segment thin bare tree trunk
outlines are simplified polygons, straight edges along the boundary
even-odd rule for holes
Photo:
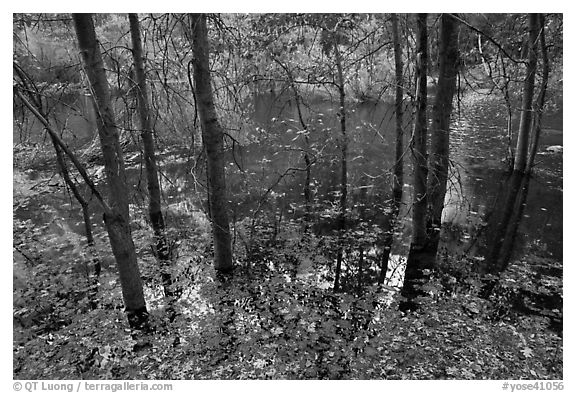
[[[129,323],[133,329],[147,328],[148,315],[143,290],[143,286],[138,265],[130,227],[128,192],[125,173],[124,162],[110,97],[110,93],[102,58],[97,39],[91,14],[72,14],[80,50],[90,85],[96,114],[97,124],[104,161],[105,171],[110,194],[109,199],[110,212],[104,214],[104,221],[109,237],[113,253],[118,267],[124,302]]]
[[[413,141],[412,150],[414,162],[414,191],[412,209],[412,239],[406,265],[402,294],[409,300],[405,305],[400,305],[404,309],[409,309],[415,306],[409,301],[418,294],[417,287],[424,276],[424,271],[427,267],[428,261],[424,254],[427,237],[426,231],[427,187],[427,118],[426,114],[427,104],[427,74],[428,52],[427,13],[417,15],[417,42],[416,65],[416,108],[415,121],[413,129]]]
[[[341,165],[340,182],[340,198],[338,224],[339,229],[343,231],[346,227],[347,193],[347,156],[348,142],[346,124],[345,89],[341,54],[338,45],[338,37],[334,43],[334,55],[337,71],[337,83],[339,94],[339,110],[338,114],[340,122],[340,129],[341,133],[340,140],[340,161]],[[338,251],[337,262],[335,272],[334,291],[339,291],[341,270],[344,249],[341,244]]]
[[[65,157],[65,152],[61,146],[63,143],[48,123],[47,116],[43,110],[42,97],[39,93],[37,88],[29,76],[19,66],[14,65],[15,74],[19,76],[23,89],[31,100],[29,102],[20,91],[16,89],[16,94],[20,97],[24,105],[31,110],[32,114],[42,123],[44,124],[55,150],[58,167],[67,187],[71,190],[75,198],[81,206],[86,234],[85,235],[88,248],[92,259],[92,263],[96,277],[99,277],[101,270],[101,265],[95,247],[94,238],[92,232],[92,224],[89,211],[89,204],[78,189],[70,174]]]
[[[394,12],[391,16],[394,51],[395,65],[395,121],[396,129],[395,152],[395,160],[393,168],[392,189],[393,200],[392,201],[392,210],[386,219],[384,237],[382,247],[380,274],[378,279],[378,283],[383,284],[385,280],[388,267],[389,258],[394,237],[394,229],[399,212],[403,192],[404,176],[403,165],[404,145],[403,140],[404,136],[403,125],[403,100],[404,92],[403,73],[402,50],[399,37],[398,26],[398,16]]]
[[[438,247],[441,225],[441,221],[447,187],[449,164],[449,151],[450,121],[452,110],[452,104],[455,91],[458,69],[458,24],[450,14],[445,13],[441,15],[440,26],[439,56],[440,60],[439,69],[438,89],[433,108],[432,120],[431,145],[429,160],[429,169],[427,189],[428,193],[428,211],[427,222],[429,241],[429,245],[434,253]]]
[[[231,241],[227,208],[226,187],[224,165],[223,131],[218,121],[213,98],[209,65],[209,56],[208,35],[206,17],[203,13],[192,15],[194,67],[194,79],[198,109],[201,124],[203,140],[207,156],[207,168],[210,216],[212,224],[214,243],[214,263],[215,269],[223,273],[233,270]]]
[[[155,239],[155,251],[160,263],[161,276],[165,295],[170,297],[174,295],[171,288],[172,282],[170,271],[170,250],[166,237],[164,220],[161,207],[161,193],[158,175],[153,131],[151,121],[150,106],[148,100],[147,88],[140,29],[140,25],[137,14],[130,13],[129,20],[133,49],[132,49],[134,61],[139,113],[145,165],[149,198],[148,211]]]
[[[478,47],[478,52],[479,52],[486,75],[488,77],[493,80],[492,70],[488,61],[488,60],[485,55],[483,50],[482,39],[482,35],[479,33],[477,33]]]
[[[427,14],[419,14],[417,23],[418,29],[417,42],[416,91],[416,118],[413,130],[413,144],[412,148],[414,163],[414,191],[412,228],[413,226],[413,238],[412,243],[418,247],[424,246],[426,238],[426,227],[425,222],[427,203],[427,188],[426,190],[428,172],[427,165],[427,74],[428,53],[427,22]]]
[[[311,216],[311,205],[312,201],[311,182],[311,169],[312,163],[309,153],[310,149],[309,132],[308,127],[304,119],[302,108],[301,96],[296,86],[292,73],[289,68],[275,57],[273,59],[283,68],[288,78],[289,83],[294,95],[295,102],[300,124],[304,133],[304,147],[303,156],[305,164],[305,170],[306,176],[303,191],[305,203],[305,232],[307,232]]]
[[[542,119],[549,76],[549,63],[545,37],[545,18],[544,14],[539,14],[540,29],[539,40],[540,48],[542,59],[542,79],[541,86],[534,110],[535,111],[533,125],[531,135],[532,133],[532,139],[529,156],[526,169],[526,173],[530,173],[534,165],[535,158],[538,150],[538,145],[541,131]]]
[[[403,73],[402,50],[399,37],[398,28],[398,19],[397,14],[391,14],[394,47],[395,69],[395,81],[396,85],[395,92],[395,114],[396,134],[395,157],[393,180],[393,194],[394,200],[400,202],[402,198],[403,184],[403,153],[404,149],[403,140],[404,136],[403,129],[403,98],[404,92]]]
[[[529,31],[528,44],[528,63],[526,69],[526,76],[523,85],[522,109],[517,140],[514,165],[514,171],[524,172],[526,170],[528,151],[529,137],[532,118],[533,106],[534,84],[537,64],[536,49],[538,41],[538,14],[528,14],[528,19],[529,23],[528,27]]]
[[[341,133],[340,140],[340,148],[341,154],[340,159],[341,163],[340,184],[340,223],[341,229],[344,229],[346,216],[347,204],[347,195],[348,191],[347,186],[347,160],[348,140],[346,126],[345,89],[341,54],[338,47],[338,42],[336,42],[334,46],[335,59],[337,71],[339,98],[339,110],[338,114],[340,123],[340,129]]]
[[[55,150],[58,167],[67,187],[71,190],[75,198],[81,206],[83,217],[87,247],[91,260],[91,264],[94,270],[94,275],[93,279],[89,279],[90,284],[89,297],[91,307],[96,309],[97,303],[98,281],[101,271],[101,265],[95,245],[94,238],[92,232],[92,223],[89,210],[89,204],[78,189],[70,174],[65,158],[65,152],[61,145],[63,143],[52,129],[42,108],[41,97],[35,98],[30,89],[25,87],[32,101],[36,107],[25,98],[21,92],[17,90],[17,94],[21,99],[25,106],[30,109],[33,114],[38,120],[44,124]],[[26,86],[28,76],[21,71],[17,72],[22,79],[22,83]]]
[[[57,161],[60,171],[65,182],[68,187],[72,192],[75,198],[81,206],[85,230],[85,236],[88,248],[92,259],[92,263],[96,277],[100,276],[101,269],[101,265],[95,249],[95,244],[92,232],[92,223],[89,211],[89,205],[78,189],[71,177],[63,154],[62,150],[54,138],[51,138],[56,154]]]
[[[504,83],[501,89],[503,92],[505,104],[507,109],[507,151],[506,162],[510,169],[512,169],[514,164],[513,136],[512,123],[513,112],[512,111],[512,103],[510,97],[510,91],[509,89],[510,79],[507,74],[505,61],[503,56],[501,56],[501,63]]]
[[[501,204],[503,208],[499,210],[502,214],[499,218],[497,225],[492,231],[488,239],[489,251],[487,258],[488,263],[486,272],[495,274],[504,270],[508,263],[510,254],[509,252],[514,248],[510,239],[514,238],[518,223],[521,219],[527,193],[528,182],[528,178],[518,171],[514,171],[509,177],[506,184],[505,195]]]
[[[90,256],[90,261],[94,272],[94,276],[88,278],[90,286],[88,298],[92,309],[97,308],[97,297],[99,285],[99,279],[101,271],[101,265],[95,245],[94,238],[92,232],[92,222],[89,210],[89,205],[78,189],[71,177],[62,150],[55,139],[51,137],[52,142],[56,153],[57,161],[60,171],[65,182],[68,187],[72,192],[75,198],[81,206],[85,230],[85,236],[87,244],[87,249]]]
[[[105,213],[111,213],[111,210],[108,204],[104,199],[89,176],[86,170],[77,158],[61,139],[43,114],[39,112],[37,108],[24,97],[20,91],[16,89],[16,93],[20,98],[24,104],[42,124],[50,136],[51,140],[56,143],[59,147],[68,157],[78,172],[100,204]]]

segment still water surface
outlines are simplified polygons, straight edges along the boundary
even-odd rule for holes
[[[486,233],[493,230],[503,213],[504,201],[509,185],[504,158],[507,150],[506,117],[501,104],[494,100],[483,100],[475,104],[457,107],[453,115],[450,153],[451,160],[449,188],[443,220],[447,224],[444,239],[446,246],[487,257],[493,241]],[[349,140],[348,163],[350,195],[353,202],[367,204],[372,212],[379,214],[389,198],[389,183],[394,154],[394,116],[392,104],[380,103],[357,104],[350,109],[347,118]],[[562,262],[562,197],[563,193],[562,154],[545,152],[547,147],[562,145],[562,112],[545,117],[535,175],[531,180],[514,243],[514,258],[521,257],[529,245],[535,243],[555,260]],[[295,102],[272,96],[254,97],[252,117],[254,121],[253,142],[245,147],[241,155],[243,169],[255,175],[261,174],[261,184],[271,184],[289,168],[304,168],[301,149],[307,148]],[[306,108],[302,108],[302,116],[307,126],[311,151],[321,152],[312,169],[312,174],[316,200],[327,199],[336,203],[339,180],[339,159],[338,142],[340,131],[336,104],[318,99]],[[301,171],[279,183],[277,190],[290,204],[302,203],[304,175]],[[406,157],[403,214],[408,220],[411,197],[411,155],[407,150]],[[409,144],[410,127],[408,123],[411,113],[406,113],[405,146]],[[232,195],[240,195],[240,188],[229,175]],[[409,239],[409,226],[406,222],[403,239]],[[519,119],[513,119],[515,129]]]
[[[294,100],[276,95],[259,95],[252,98],[245,108],[251,119],[239,138],[241,143],[229,156],[226,174],[234,219],[250,216],[256,207],[296,214],[303,203],[304,166],[303,151],[307,149],[312,160],[312,191],[317,210],[324,211],[337,204],[340,171],[339,154],[340,127],[336,103],[318,97],[301,108],[302,119],[307,127],[308,142]],[[487,257],[495,240],[486,235],[497,227],[506,207],[504,200],[509,187],[503,159],[506,153],[506,119],[502,105],[496,100],[481,100],[474,104],[460,105],[454,110],[451,137],[451,175],[444,213],[445,230],[443,238],[445,247],[472,255]],[[379,102],[351,105],[347,112],[349,197],[352,212],[362,214],[366,219],[378,222],[387,208],[394,153],[394,114],[392,105]],[[546,153],[546,147],[562,145],[562,112],[545,117],[535,175],[531,180],[514,241],[514,258],[520,258],[530,245],[536,243],[554,260],[562,262],[563,189],[562,153]],[[196,156],[180,157],[165,154],[166,159],[160,162],[164,173],[164,189],[169,202],[185,198],[198,188],[198,179],[191,175],[191,161]],[[67,137],[74,146],[93,139],[94,129],[90,114],[82,115],[90,106],[82,100],[77,113],[63,107],[60,121],[69,131]],[[402,215],[405,219],[396,247],[396,254],[404,254],[410,236],[411,176],[411,155],[408,149],[405,155],[405,180]],[[409,109],[405,115],[405,146],[409,145],[411,115]],[[141,186],[141,167],[129,169],[128,176]],[[32,126],[32,137],[41,135],[41,128]],[[31,211],[25,209],[15,214],[30,218]],[[15,142],[22,136],[15,131]],[[75,222],[74,228],[82,227]],[[262,203],[265,193],[266,203]]]

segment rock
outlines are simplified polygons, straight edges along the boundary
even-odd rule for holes
[[[562,153],[563,151],[563,146],[559,145],[552,145],[554,146],[549,146],[546,148],[546,152],[553,153]]]

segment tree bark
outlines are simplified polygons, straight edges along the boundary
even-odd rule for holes
[[[340,226],[343,230],[345,226],[347,203],[347,158],[348,140],[346,126],[345,89],[341,54],[338,47],[338,43],[337,40],[334,44],[334,48],[335,60],[337,71],[339,98],[339,110],[338,114],[340,123],[340,129],[341,133],[340,146],[341,155],[340,159],[341,163],[340,184]]]
[[[504,195],[499,204],[500,208],[495,211],[493,221],[495,224],[488,233],[487,240],[487,260],[482,273],[489,273],[496,274],[504,270],[508,264],[510,255],[509,251],[513,249],[513,243],[510,239],[516,238],[515,237],[518,224],[521,220],[527,194],[528,186],[528,177],[517,171],[514,171],[507,180]]]
[[[378,283],[383,284],[385,280],[388,267],[389,258],[394,238],[394,229],[396,225],[403,193],[404,174],[403,167],[404,144],[403,141],[404,136],[403,125],[403,100],[404,92],[403,73],[402,50],[399,37],[398,24],[398,16],[394,12],[391,17],[393,41],[395,64],[395,124],[396,131],[395,148],[395,160],[393,168],[392,181],[392,207],[391,212],[386,215],[383,226],[384,232],[381,249],[380,261],[380,274],[378,278]]]
[[[522,110],[520,119],[519,130],[516,147],[514,166],[514,171],[525,172],[527,163],[529,136],[532,118],[533,106],[534,84],[537,64],[536,49],[538,41],[538,14],[528,14],[528,28],[529,32],[528,43],[528,61],[526,69],[526,76],[523,85]]]
[[[427,187],[427,116],[426,112],[427,106],[427,65],[428,61],[427,14],[419,14],[417,23],[418,29],[417,38],[416,93],[416,108],[415,121],[413,129],[413,141],[412,150],[414,162],[414,187],[413,210],[413,238],[412,242],[415,246],[420,247],[424,245],[426,238],[426,229]]]
[[[403,152],[404,148],[403,143],[403,97],[404,93],[403,74],[402,49],[401,48],[398,29],[398,18],[396,13],[391,14],[395,65],[395,81],[396,85],[395,92],[395,116],[396,132],[395,161],[393,171],[393,195],[394,201],[399,203],[402,199],[403,183]]]
[[[134,60],[136,87],[143,148],[149,198],[148,211],[155,239],[155,250],[160,263],[161,276],[165,295],[170,297],[174,295],[171,288],[172,282],[170,271],[170,251],[165,232],[165,225],[161,207],[161,193],[158,175],[153,131],[151,121],[150,107],[148,97],[143,53],[138,15],[130,13],[129,18],[131,36],[133,47],[132,51]]]
[[[439,72],[438,87],[433,108],[432,120],[431,145],[429,160],[429,169],[427,189],[428,193],[428,207],[427,224],[429,240],[428,245],[434,253],[438,246],[440,235],[441,221],[447,187],[449,163],[449,151],[450,121],[452,110],[452,104],[455,91],[458,68],[458,25],[455,19],[449,14],[445,13],[441,15],[440,26],[439,59]]]
[[[196,14],[192,16],[194,68],[194,79],[197,102],[202,131],[203,140],[207,156],[207,169],[210,216],[212,224],[214,243],[214,263],[215,269],[223,273],[231,271],[233,267],[229,220],[227,210],[226,187],[224,165],[223,132],[218,120],[214,103],[209,65],[209,50],[206,18],[205,14]]]
[[[549,76],[549,63],[545,37],[545,18],[544,14],[539,14],[539,24],[540,28],[539,43],[542,59],[542,78],[540,90],[534,110],[534,119],[531,133],[532,139],[528,160],[526,168],[526,173],[530,173],[532,170],[537,152],[541,130],[543,112],[544,108]]]
[[[402,310],[412,309],[416,306],[410,301],[419,294],[418,286],[425,278],[425,269],[430,268],[432,264],[425,250],[427,236],[426,231],[427,187],[427,118],[426,114],[427,104],[427,73],[428,53],[427,14],[418,14],[417,22],[416,84],[415,122],[413,129],[413,135],[412,150],[414,166],[414,191],[412,208],[413,212],[412,219],[412,239],[406,265],[402,295],[409,300],[401,305]]]
[[[341,133],[340,140],[340,161],[341,165],[340,180],[340,193],[338,227],[342,232],[346,227],[347,195],[347,156],[348,144],[346,124],[345,89],[341,54],[338,45],[338,32],[334,31],[334,56],[337,72],[337,85],[339,93],[339,110],[338,115],[340,123],[340,129]],[[335,272],[334,291],[338,291],[340,286],[340,276],[344,250],[342,245],[339,247]]]
[[[501,57],[501,61],[503,78],[504,82],[503,83],[502,89],[507,110],[507,152],[506,161],[509,168],[513,169],[514,160],[513,139],[513,134],[512,117],[513,119],[512,103],[510,97],[510,91],[509,87],[510,83],[510,79],[507,74],[506,69],[506,65],[503,57]]]
[[[104,162],[106,176],[110,194],[109,199],[110,212],[104,214],[104,220],[118,268],[126,312],[130,326],[135,329],[147,328],[148,315],[143,292],[143,287],[130,228],[128,193],[128,188],[126,183],[124,162],[110,97],[110,93],[102,58],[95,32],[93,21],[91,14],[72,14],[80,50],[84,63],[85,71],[89,80],[95,109],[97,124]]]

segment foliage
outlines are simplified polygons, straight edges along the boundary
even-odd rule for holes
[[[387,304],[383,293],[371,286],[360,296],[347,293],[333,293],[314,284],[316,272],[301,280],[291,278],[289,272],[294,258],[307,258],[310,254],[303,250],[286,254],[270,252],[267,262],[263,259],[222,282],[215,277],[207,261],[189,261],[196,271],[185,280],[185,290],[176,304],[177,316],[172,322],[166,322],[163,299],[153,297],[150,306],[156,331],[148,336],[132,337],[125,329],[119,306],[102,299],[96,309],[78,307],[83,299],[55,305],[62,312],[51,314],[69,318],[64,326],[39,326],[28,332],[31,336],[15,341],[15,377],[29,379],[53,378],[188,379],[342,379],[477,379],[562,379],[562,340],[546,328],[546,317],[517,315],[514,320],[492,318],[497,302],[483,299],[465,286],[452,288],[451,294],[446,293],[441,281],[433,279],[428,288],[434,295],[426,300],[426,308],[418,314],[405,315],[396,310],[396,303]],[[52,293],[63,287],[43,278],[44,285],[30,292]],[[24,293],[20,301],[27,305],[36,298]],[[102,287],[98,296],[110,296]],[[102,284],[112,278],[107,275],[100,280]],[[290,246],[283,251],[299,249]]]
[[[206,174],[191,76],[192,57],[188,14],[140,15],[167,225],[173,259],[170,269],[177,298],[165,299],[145,207],[146,197],[135,116],[135,99],[127,21],[124,15],[99,15],[95,18],[124,147],[129,182],[131,227],[154,331],[133,333],[126,324],[119,283],[98,207],[90,204],[97,254],[104,271],[95,278],[79,209],[58,175],[51,149],[38,124],[14,101],[13,253],[14,378],[22,379],[218,379],[562,379],[562,266],[537,240],[502,273],[485,275],[478,266],[486,261],[468,246],[480,241],[492,209],[463,197],[462,187],[483,188],[500,174],[504,132],[503,91],[494,86],[508,78],[513,102],[522,76],[517,61],[522,59],[524,15],[464,15],[462,21],[484,32],[483,54],[492,71],[487,77],[474,28],[461,28],[462,71],[453,143],[455,162],[451,197],[471,212],[464,222],[444,223],[440,270],[431,275],[417,313],[400,313],[398,279],[403,273],[410,206],[402,206],[397,227],[382,224],[391,211],[388,194],[392,132],[388,124],[392,114],[383,103],[394,90],[391,38],[388,15],[336,14],[229,14],[209,16],[211,68],[219,115],[226,132],[226,168],[236,268],[232,276],[218,276],[211,267],[212,242],[206,204]],[[14,61],[33,78],[65,140],[77,151],[99,187],[104,177],[96,138],[68,16],[14,14]],[[333,58],[336,45],[342,56],[344,83],[349,106],[349,209],[346,229],[337,230],[339,193],[333,173],[338,169],[336,71]],[[562,108],[562,15],[547,15],[554,98],[547,110]],[[408,100],[412,94],[414,17],[401,15],[400,24]],[[541,155],[536,180],[562,195],[561,155]],[[380,272],[383,237],[394,237],[386,285],[375,285]],[[337,250],[343,250],[339,292],[333,291]],[[308,205],[302,196],[305,170],[311,169],[311,200]],[[484,168],[480,179],[460,172],[463,166]],[[494,149],[483,157],[479,147],[490,142]],[[435,32],[431,25],[432,57],[435,63]],[[302,160],[305,153],[310,157],[310,167]]]

